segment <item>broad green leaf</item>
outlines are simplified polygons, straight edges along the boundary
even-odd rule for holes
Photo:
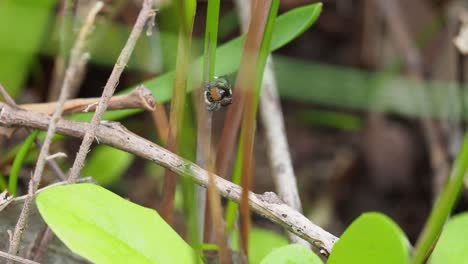
[[[99,186],[91,184],[75,184],[71,185],[53,187],[41,192],[36,199],[39,211],[45,221],[58,237],[73,251],[94,263],[102,264],[137,263],[194,263],[193,251],[185,242],[154,210],[134,204]]]
[[[281,247],[274,250],[264,258],[262,259],[261,264],[323,264],[320,258],[316,255],[310,250],[299,244],[292,244],[285,246]]]
[[[404,234],[401,230],[391,219],[384,215],[379,213],[365,213],[356,219],[346,230],[334,246],[327,264],[373,264],[377,263],[382,264],[402,264],[409,263],[409,244]]]
[[[260,263],[262,259],[275,249],[288,245],[288,239],[276,233],[265,229],[256,228],[252,228],[250,232],[249,239],[249,264],[256,264]],[[233,233],[232,246],[234,250],[238,250],[239,241],[237,232]]]
[[[321,4],[317,3],[294,9],[278,17],[275,22],[272,35],[270,52],[274,51],[288,43],[311,26],[316,20],[321,10]],[[217,49],[216,56],[217,60],[215,72],[216,77],[230,74],[238,70],[245,37],[243,36],[234,39],[222,45]],[[161,75],[151,80],[144,82],[144,85],[150,89],[158,103],[163,103],[169,101],[172,96],[173,83],[175,76],[173,71]],[[107,113],[104,119],[111,120],[116,120],[138,112],[141,110],[121,110]],[[201,71],[203,67],[203,58],[201,57],[196,60],[192,68],[199,70],[192,73],[193,79],[195,83],[200,82]],[[75,117],[75,120],[89,120],[90,114],[80,114]],[[134,87],[124,90],[123,93],[129,93]],[[194,88],[189,86],[189,90]]]
[[[101,185],[108,185],[114,183],[119,180],[122,175],[128,168],[134,159],[134,155],[118,149],[103,145],[100,145],[94,148],[83,169],[82,175],[87,176],[91,176]]]
[[[431,264],[459,264],[468,263],[468,213],[463,213],[453,217],[453,218],[449,220],[441,234],[441,235],[435,247],[431,257]]]
[[[29,68],[38,52],[41,42],[49,21],[54,11],[55,0],[28,1],[4,0],[0,2],[0,35],[3,39],[0,43],[0,82],[5,88],[11,96],[16,97],[20,92],[23,84],[27,77]]]

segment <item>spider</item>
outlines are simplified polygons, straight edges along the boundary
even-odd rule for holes
[[[218,111],[221,107],[225,107],[232,103],[232,93],[231,86],[228,81],[224,78],[216,78],[205,85],[205,90],[204,94],[205,102],[207,106],[207,110],[212,111]]]

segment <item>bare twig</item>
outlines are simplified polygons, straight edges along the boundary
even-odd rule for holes
[[[6,253],[7,252],[0,251],[0,257],[2,257],[8,259],[9,262],[13,263],[13,261],[16,262],[27,264],[41,264],[38,262],[26,259],[10,254]]]
[[[96,132],[96,138],[99,142],[131,153],[154,162],[182,176],[190,177],[198,184],[206,187],[208,183],[207,171],[150,141],[132,133],[119,124],[114,122],[108,122],[99,126]],[[272,193],[258,194],[250,193],[249,197],[250,205],[253,211],[262,216],[280,225],[309,242],[314,246],[323,250],[323,254],[328,254],[331,250],[338,238],[332,235],[321,228],[315,225],[308,219],[294,209],[285,204]],[[51,118],[46,115],[20,109],[15,109],[5,104],[0,103],[0,126],[24,126],[43,130],[47,128]],[[89,124],[70,121],[61,119],[57,124],[57,132],[64,135],[82,138],[90,128]],[[223,179],[216,175],[215,186],[219,193],[224,197],[238,202],[240,201],[241,187]]]
[[[303,212],[296,180],[293,168],[287,140],[283,117],[279,100],[273,68],[272,61],[270,56],[265,69],[264,78],[261,94],[260,105],[260,112],[267,142],[269,161],[275,186],[280,198],[287,204],[298,211]],[[289,232],[289,239],[294,243],[299,243],[308,246],[307,242]]]
[[[141,84],[129,94],[112,96],[107,107],[108,110],[113,110],[137,108],[143,109],[149,111],[153,111],[155,107],[155,101],[150,90],[149,90]],[[67,100],[64,105],[63,115],[84,112],[94,112],[99,102],[100,98],[90,98],[82,99],[75,99]],[[58,102],[52,102],[50,103],[45,103],[27,104],[17,105],[21,108],[44,113],[51,115],[55,110]]]
[[[85,54],[84,53],[85,41],[90,33],[96,16],[103,6],[103,2],[98,2],[91,10],[84,25],[81,29],[74,47],[72,50],[72,55],[69,66],[66,71],[64,82],[59,96],[58,105],[51,119],[43,146],[41,149],[34,172],[29,183],[28,195],[11,239],[9,250],[9,254],[16,255],[18,252],[23,232],[26,226],[30,211],[31,205],[38,187],[41,180],[43,171],[45,166],[46,158],[49,154],[50,146],[59,120],[62,114],[63,109],[63,105],[68,96],[70,85],[75,75],[76,69],[75,65],[80,61],[90,56]],[[7,263],[13,263],[10,259]]]
[[[268,154],[272,171],[272,176],[278,193],[281,199],[287,204],[298,211],[302,213],[302,208],[290,154],[286,135],[283,116],[279,99],[273,67],[273,63],[271,55],[269,55],[265,69],[261,90],[260,103],[260,114],[266,137],[268,149]],[[240,15],[243,30],[245,31],[250,20],[250,1],[244,0],[238,0],[235,2]],[[310,246],[307,242],[293,234],[289,232],[289,239],[294,243],[299,243],[305,246]]]
[[[142,8],[138,16],[137,20],[127,41],[119,56],[111,74],[104,88],[99,104],[91,122],[91,127],[86,133],[69,174],[69,181],[74,182],[78,177],[80,172],[84,165],[84,162],[89,151],[90,146],[94,140],[96,131],[99,126],[99,124],[118,83],[120,77],[129,60],[131,54],[148,18],[154,16],[154,9],[152,11],[153,1],[149,0],[144,0]]]

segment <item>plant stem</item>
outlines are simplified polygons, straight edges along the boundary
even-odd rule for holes
[[[154,2],[151,0],[145,0],[133,28],[127,41],[119,56],[115,65],[104,88],[100,101],[91,121],[91,129],[88,130],[81,144],[75,160],[71,169],[70,169],[68,181],[72,182],[76,181],[84,165],[85,160],[91,145],[95,138],[96,131],[102,118],[102,117],[106,110],[109,102],[118,84],[120,77],[128,62],[138,39],[145,25],[147,20],[155,15],[154,11],[152,9]]]
[[[435,203],[428,220],[417,243],[412,261],[413,264],[419,264],[424,263],[428,256],[442,230],[444,225],[452,210],[463,186],[464,177],[468,167],[468,133],[466,133],[460,154],[458,156],[455,162],[447,182]]]
[[[20,171],[23,166],[23,162],[31,147],[39,133],[39,130],[35,130],[30,134],[22,144],[17,154],[13,163],[10,171],[9,184],[8,188],[10,193],[14,196],[18,195],[17,194],[17,184],[18,178]]]
[[[195,9],[196,1],[182,1],[180,0],[176,2],[180,17],[179,33],[177,51],[177,56],[173,95],[171,103],[171,110],[169,120],[169,128],[167,144],[167,148],[177,154],[179,148],[180,134],[184,116],[184,111],[187,87],[188,73],[190,59],[191,39]],[[174,204],[177,181],[177,175],[169,170],[165,172],[163,186],[163,190],[161,202],[161,215],[169,225],[172,225],[173,220]]]

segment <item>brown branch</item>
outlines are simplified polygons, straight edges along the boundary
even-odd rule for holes
[[[134,26],[126,43],[120,54],[109,78],[105,86],[96,111],[92,119],[90,128],[86,133],[69,174],[69,181],[74,182],[79,176],[79,174],[84,165],[84,162],[89,151],[91,145],[94,140],[96,131],[99,126],[101,119],[107,108],[109,102],[117,86],[121,75],[128,62],[132,52],[141,33],[148,19],[154,16],[155,12],[152,8],[154,2],[151,0],[145,0]]]
[[[42,175],[49,152],[50,147],[57,125],[58,120],[62,117],[63,105],[68,97],[70,87],[76,72],[77,67],[83,60],[87,60],[90,55],[84,52],[85,45],[85,41],[92,30],[92,26],[94,23],[94,19],[103,6],[103,3],[99,1],[93,7],[89,13],[85,23],[81,29],[72,51],[72,56],[68,67],[65,74],[65,78],[62,87],[59,98],[59,102],[57,107],[48,126],[46,137],[43,145],[40,151],[36,166],[28,187],[28,195],[21,212],[13,234],[10,241],[9,254],[14,255],[18,253],[21,240],[29,217],[30,211],[35,194],[41,181]],[[9,264],[14,262],[12,260],[8,260]]]
[[[129,94],[114,96],[110,99],[107,110],[115,110],[137,108],[152,111],[155,109],[155,101],[150,90],[149,90],[141,84]],[[100,98],[89,98],[83,99],[80,98],[76,99],[72,99],[65,102],[63,111],[63,115],[66,115],[83,112],[94,112],[99,102]],[[49,103],[44,103],[26,104],[18,105],[18,107],[32,111],[39,112],[51,115],[55,110],[58,102],[51,102]]]
[[[191,162],[184,159],[152,142],[132,133],[118,123],[108,122],[99,126],[96,132],[96,138],[99,142],[128,152],[154,162],[184,177],[190,177],[198,184],[205,187],[208,185],[208,172]],[[338,238],[312,223],[304,216],[284,203],[273,193],[265,193],[261,195],[250,192],[249,201],[251,209],[258,214],[282,226],[289,231],[308,241],[314,246],[322,250],[325,255],[329,253]],[[43,114],[20,109],[15,109],[0,102],[0,126],[10,127],[15,126],[27,127],[44,130],[48,127],[51,118]],[[69,136],[82,138],[90,128],[89,124],[60,119],[57,125],[57,133]],[[239,202],[242,189],[238,186],[216,175],[215,186],[218,192],[224,197]]]

